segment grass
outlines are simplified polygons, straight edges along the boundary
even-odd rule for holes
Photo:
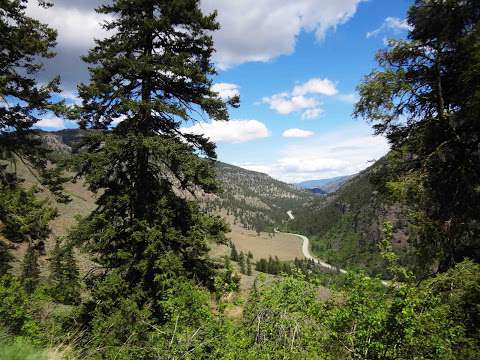
[[[25,341],[20,338],[16,338],[11,342],[0,340],[0,360],[49,360],[46,352],[37,348],[31,344]]]
[[[231,225],[231,232],[226,236],[232,241],[239,252],[242,251],[245,253],[251,251],[255,260],[263,258],[273,257],[277,256],[281,260],[294,260],[295,258],[304,259],[301,249],[302,244],[299,238],[291,235],[275,233],[277,234],[261,233],[259,235],[254,231],[247,230],[240,226],[236,225]],[[222,256],[230,254],[230,249],[225,246],[214,247],[211,255],[215,257]]]

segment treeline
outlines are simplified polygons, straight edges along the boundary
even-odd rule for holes
[[[268,259],[262,258],[256,262],[255,269],[257,271],[274,275],[291,275],[296,274],[299,272],[303,273],[306,276],[314,276],[318,274],[322,273],[322,269],[311,259],[301,259],[295,258],[294,261],[280,261],[277,256],[273,257],[270,256]]]

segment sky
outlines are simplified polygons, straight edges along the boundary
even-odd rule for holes
[[[405,20],[406,13],[413,0],[202,0],[201,6],[205,13],[217,9],[221,30],[214,34],[216,52],[213,59],[219,72],[213,80],[213,88],[224,100],[234,95],[241,95],[240,109],[232,109],[229,123],[207,121],[194,124],[185,124],[184,131],[204,134],[216,143],[219,160],[253,170],[264,172],[275,178],[292,183],[357,173],[387,153],[389,148],[387,141],[381,136],[373,136],[370,125],[364,120],[352,118],[353,105],[358,98],[356,89],[362,78],[375,68],[374,54],[385,46],[386,39],[406,37],[409,28]],[[102,0],[54,0],[55,6],[47,11],[35,5],[36,1],[29,1],[28,13],[58,30],[57,57],[48,62],[39,80],[46,80],[59,73],[62,80],[63,96],[70,102],[76,101],[76,84],[88,81],[88,73],[80,58],[93,46],[93,39],[107,36],[99,24],[104,19],[93,10]],[[73,123],[58,118],[46,117],[39,122],[41,129],[52,130],[75,127]]]

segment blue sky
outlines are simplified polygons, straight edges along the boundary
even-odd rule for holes
[[[293,182],[351,174],[359,171],[368,166],[369,162],[382,156],[389,150],[385,139],[371,136],[370,127],[364,121],[352,119],[351,113],[356,96],[355,89],[362,78],[375,67],[374,56],[376,51],[384,46],[384,39],[404,37],[408,31],[408,26],[404,21],[411,0],[238,0],[234,1],[214,0],[202,0],[204,11],[218,9],[222,30],[214,36],[218,49],[215,60],[220,70],[214,81],[216,90],[225,97],[238,92],[241,97],[241,108],[231,110],[231,122],[227,124],[186,124],[187,131],[204,133],[218,143],[218,156],[220,160],[248,168],[265,172],[284,181]],[[78,55],[86,52],[94,37],[102,37],[102,31],[97,25],[99,18],[91,10],[98,0],[87,0],[75,5],[67,0],[56,0],[56,7],[48,12],[29,6],[31,14],[59,29],[58,56],[51,69],[47,67],[46,75],[60,70],[67,98],[75,98],[75,83],[86,79],[84,67],[78,60]],[[59,119],[47,118],[41,124],[44,129],[53,130],[73,125]]]

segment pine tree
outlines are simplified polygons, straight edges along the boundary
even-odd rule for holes
[[[11,268],[10,264],[13,259],[13,257],[9,252],[7,245],[1,240],[0,241],[0,277],[8,273],[8,272]]]
[[[59,174],[46,168],[46,160],[47,150],[43,147],[33,128],[43,114],[59,114],[63,109],[63,102],[54,103],[51,96],[60,92],[58,77],[40,86],[35,76],[43,69],[42,59],[48,59],[54,56],[51,49],[55,44],[56,33],[53,29],[26,15],[27,0],[0,1],[0,36],[1,40],[0,75],[0,220],[3,224],[2,233],[11,241],[29,241],[31,246],[40,244],[49,234],[48,223],[55,214],[54,210],[48,207],[45,201],[38,201],[35,197],[35,190],[26,191],[18,186],[19,182],[14,165],[12,170],[10,164],[20,160],[31,169],[37,169],[42,178],[49,174],[52,181]],[[32,249],[28,254],[28,261],[34,261],[35,257]],[[58,181],[55,194],[60,194],[61,186]],[[38,4],[47,7],[47,2],[42,0]]]
[[[62,110],[62,103],[53,103],[50,95],[60,92],[59,85],[59,77],[43,85],[39,85],[35,76],[43,67],[42,58],[52,58],[54,55],[51,49],[55,44],[56,38],[56,31],[24,14],[28,0],[14,0],[0,2],[0,35],[2,39],[2,54],[0,64],[0,128],[0,160],[6,162],[12,162],[20,157],[24,162],[41,170],[45,170],[45,151],[40,145],[40,141],[32,135],[35,131],[31,128],[39,121],[39,116],[48,112],[58,112]],[[0,182],[3,186],[15,184],[16,180],[15,174],[8,171],[5,163],[0,163]],[[40,6],[49,6],[45,1],[40,1]]]
[[[478,154],[480,128],[478,119],[480,80],[480,8],[478,0],[417,0],[408,13],[408,23],[411,28],[408,39],[400,41],[390,41],[387,49],[379,52],[377,56],[379,67],[367,76],[359,88],[361,99],[356,105],[355,114],[371,121],[377,133],[386,135],[392,145],[393,151],[390,155],[386,171],[388,179],[382,178],[383,186],[394,200],[402,200],[410,206],[410,220],[416,229],[410,240],[416,248],[422,268],[428,268],[424,262],[439,263],[439,270],[444,271],[467,256],[480,262],[480,251],[478,217],[480,206],[480,192],[478,188],[480,176],[480,160]]]
[[[268,273],[268,264],[266,260],[266,259],[263,258],[256,262],[256,270],[260,272]]]
[[[247,271],[246,269],[246,273],[249,277],[250,276],[252,275],[252,268],[251,259],[248,255],[246,261],[246,263]]]
[[[37,287],[39,282],[40,270],[38,262],[38,254],[36,249],[30,244],[24,256],[22,267],[22,271],[21,280],[24,287],[25,291],[29,294],[33,293]]]
[[[233,261],[239,261],[239,256],[236,248],[233,242],[231,242],[231,252],[230,259]]]
[[[50,293],[55,300],[64,304],[75,304],[79,303],[80,297],[80,293],[79,270],[73,252],[73,248],[70,244],[62,245],[61,239],[58,239],[55,245],[55,247],[50,258]]]
[[[75,112],[81,127],[97,129],[87,140],[89,150],[78,158],[82,171],[91,191],[103,190],[97,201],[97,209],[80,224],[71,239],[83,244],[97,257],[96,261],[108,270],[108,275],[92,279],[93,298],[108,298],[115,303],[120,295],[100,285],[109,279],[130,290],[122,298],[132,297],[138,305],[151,304],[151,311],[161,316],[161,301],[166,289],[179,276],[195,278],[211,286],[214,278],[214,264],[208,259],[209,241],[227,243],[224,234],[227,225],[218,217],[206,214],[179,192],[197,191],[214,192],[218,189],[214,174],[215,145],[203,136],[183,133],[180,125],[200,119],[197,114],[207,115],[213,120],[228,120],[227,104],[211,89],[211,77],[215,72],[210,60],[214,49],[210,32],[219,29],[214,14],[206,16],[201,13],[198,0],[112,0],[96,10],[110,16],[111,20],[103,26],[112,35],[98,42],[84,59],[90,65],[90,83],[78,86],[82,104]],[[228,103],[236,107],[239,98],[233,98]]]
[[[246,272],[245,255],[242,250],[239,256],[239,260],[240,272],[243,274],[247,273]]]

